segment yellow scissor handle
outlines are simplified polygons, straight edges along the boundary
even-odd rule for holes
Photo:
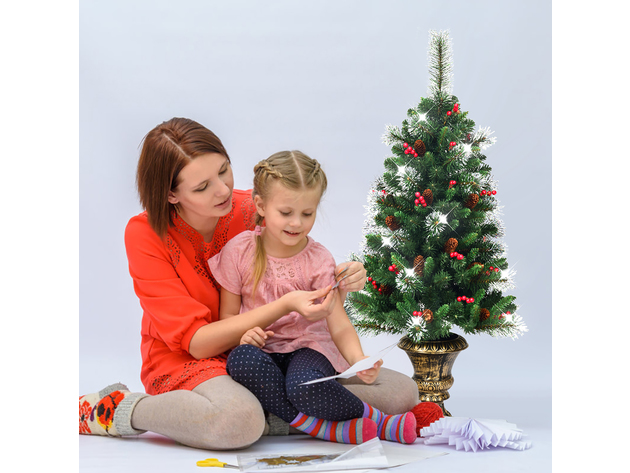
[[[227,464],[224,462],[222,462],[215,458],[210,458],[203,460],[197,461],[197,466],[204,467],[223,467]]]

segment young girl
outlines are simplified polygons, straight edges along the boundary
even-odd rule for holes
[[[335,442],[359,444],[375,437],[402,443],[413,443],[417,437],[415,416],[410,412],[399,415],[386,415],[362,401],[335,380],[306,385],[300,383],[345,371],[351,365],[365,358],[359,339],[343,308],[342,297],[336,297],[335,308],[327,318],[311,323],[293,311],[264,329],[257,327],[246,332],[228,358],[227,369],[232,378],[250,390],[259,400],[264,409],[311,436]],[[329,251],[308,236],[314,224],[317,208],[327,185],[326,177],[318,162],[298,151],[286,151],[277,153],[255,165],[253,195],[256,211],[256,230],[243,232],[227,243],[220,253],[208,260],[211,272],[221,287],[220,319],[229,318],[273,301],[291,291],[331,288],[337,278],[334,273],[335,262]],[[382,363],[381,359],[371,369],[358,373],[358,377],[367,384],[375,382]]]

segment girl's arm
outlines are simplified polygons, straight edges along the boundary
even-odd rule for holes
[[[313,291],[294,291],[285,295],[274,301],[250,311],[240,314],[240,295],[232,294],[223,289],[221,293],[220,314],[220,320],[200,327],[191,338],[188,351],[195,359],[201,359],[216,356],[238,345],[245,333],[256,327],[267,327],[289,312],[296,311],[309,320],[315,321],[328,316],[335,305],[337,298],[334,291],[329,291],[330,286],[321,290]],[[325,296],[328,291],[329,293],[321,304],[316,304],[315,301]],[[239,314],[238,318],[233,316]]]
[[[351,365],[367,357],[363,352],[359,338],[343,307],[343,302],[339,298],[334,309],[330,316],[326,319],[331,337],[336,346],[347,362]],[[357,373],[357,377],[368,384],[373,383],[378,375],[381,366],[383,362],[380,359],[372,368]]]

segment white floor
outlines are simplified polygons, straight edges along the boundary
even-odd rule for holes
[[[532,443],[532,447],[524,451],[504,449],[485,450],[476,453],[459,451],[446,445],[432,446],[424,445],[420,438],[414,445],[402,446],[385,442],[386,451],[402,452],[412,457],[409,463],[380,471],[394,471],[400,473],[425,471],[480,473],[530,472],[543,473],[551,471],[551,398],[544,396],[530,396],[520,399],[514,397],[498,402],[487,399],[462,398],[448,403],[447,407],[455,417],[462,412],[476,412],[474,417],[489,418],[489,412],[501,413],[500,418],[516,424]],[[180,445],[165,437],[150,432],[140,436],[128,438],[111,438],[79,435],[79,468],[81,472],[98,472],[115,471],[120,473],[149,471],[153,473],[190,472],[204,471],[195,465],[198,460],[215,457],[230,464],[237,464],[237,455],[256,452],[273,453],[319,453],[321,448],[328,448],[328,443],[301,434],[281,437],[265,437],[246,450],[228,452],[199,450]],[[344,449],[350,446],[339,446]],[[476,411],[472,406],[480,408]],[[436,454],[429,458],[421,458]]]
[[[208,458],[217,458],[230,464],[237,464],[237,454],[260,452],[284,454],[295,453],[318,453],[324,442],[301,435],[293,435],[285,437],[264,437],[255,445],[245,450],[228,452],[216,451],[205,451],[182,446],[165,437],[150,432],[138,437],[117,439],[92,436],[80,436],[80,472],[95,472],[114,471],[123,473],[130,472],[149,471],[153,473],[200,471],[195,462]],[[394,446],[395,450],[404,449],[409,456],[417,455],[421,458],[430,455],[438,455],[409,463],[393,468],[388,468],[381,471],[412,472],[422,471],[424,468],[442,472],[482,472],[486,473],[525,472],[533,472],[542,473],[551,471],[551,429],[531,429],[526,433],[533,444],[532,448],[524,451],[501,449],[480,451],[475,453],[459,451],[447,446],[426,446],[419,441],[412,445],[404,446]],[[390,442],[385,442],[386,452]]]

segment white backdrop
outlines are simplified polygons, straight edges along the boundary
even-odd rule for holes
[[[128,219],[140,211],[134,183],[140,140],[155,125],[174,116],[193,118],[220,136],[232,159],[237,188],[250,188],[253,164],[280,149],[299,149],[321,161],[330,182],[312,235],[342,261],[361,244],[366,199],[372,180],[383,172],[382,161],[390,152],[380,140],[386,124],[400,125],[408,109],[428,93],[427,49],[430,30],[449,30],[454,50],[454,93],[477,125],[493,129],[498,142],[485,152],[499,186],[497,197],[503,208],[509,264],[516,269],[514,294],[529,332],[517,340],[466,335],[470,347],[459,356],[453,371],[455,382],[445,406],[455,415],[504,418],[526,428],[531,422],[551,426],[551,0],[519,1],[328,1],[119,1],[82,1],[80,5],[80,312],[79,393],[84,394],[118,381],[140,391],[140,309],[129,275],[122,236]],[[411,364],[404,353],[397,349],[385,357],[385,366],[412,375]],[[395,341],[399,337],[385,335],[362,339],[367,354]]]

